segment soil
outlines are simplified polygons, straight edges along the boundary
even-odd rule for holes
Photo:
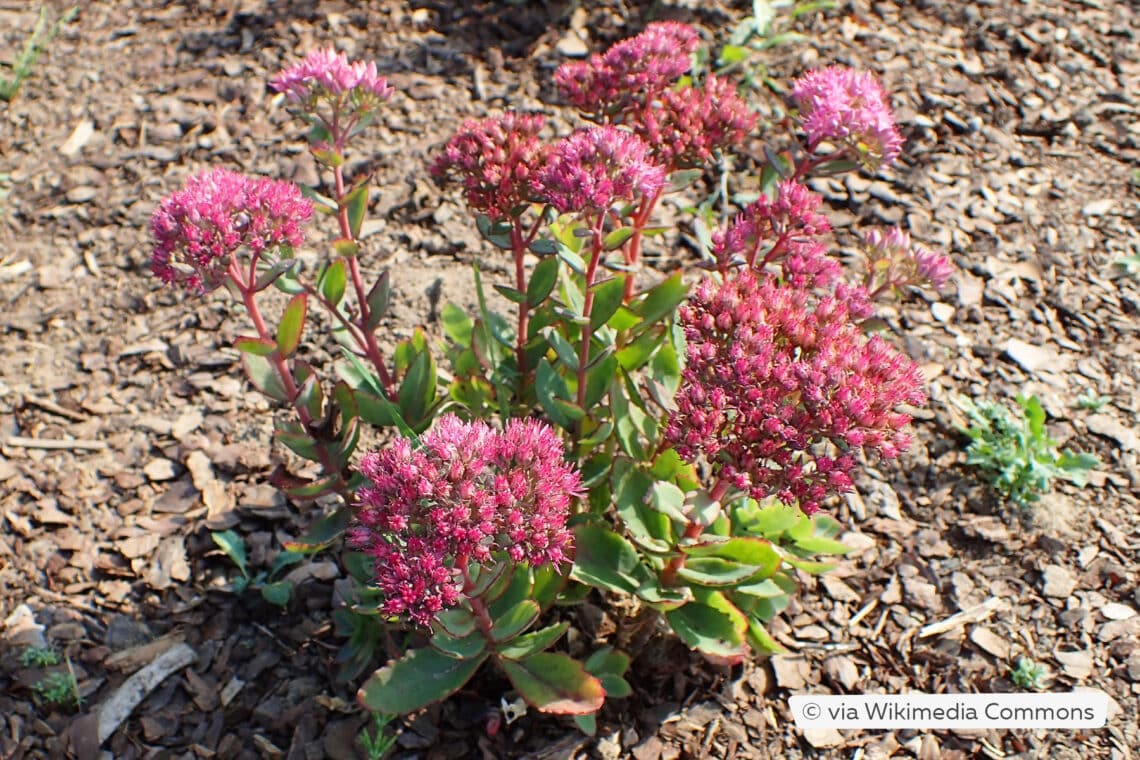
[[[211,541],[211,530],[232,529],[245,538],[255,572],[315,518],[317,507],[287,503],[265,482],[284,454],[270,443],[270,408],[242,385],[230,341],[247,327],[221,294],[196,301],[158,285],[148,272],[148,218],[158,200],[203,166],[220,165],[315,185],[319,178],[298,124],[271,95],[267,78],[314,46],[334,43],[354,58],[374,59],[396,89],[381,126],[370,131],[348,171],[376,177],[364,257],[369,272],[390,267],[396,298],[384,332],[388,346],[420,326],[436,337],[439,304],[471,305],[471,262],[497,277],[507,263],[479,241],[457,194],[431,183],[425,165],[462,120],[508,106],[545,111],[563,132],[573,126],[551,87],[551,72],[568,55],[599,49],[661,17],[693,22],[719,44],[751,4],[714,2],[348,2],[221,0],[158,2],[91,0],[52,46],[15,100],[0,115],[0,320],[0,703],[0,756],[7,758],[354,758],[365,717],[353,704],[357,681],[337,682],[335,656],[343,641],[330,620],[346,579],[334,555],[304,566],[285,610],[230,588],[237,571]],[[901,163],[877,175],[818,180],[843,244],[852,225],[903,223],[919,242],[949,251],[960,270],[941,302],[912,297],[886,317],[930,378],[931,404],[916,422],[917,445],[901,462],[870,468],[856,495],[833,508],[855,550],[822,580],[806,579],[800,596],[772,630],[791,653],[729,669],[710,666],[653,630],[634,663],[635,697],[607,704],[593,739],[562,720],[531,713],[490,734],[506,685],[489,674],[444,704],[399,723],[398,758],[964,757],[1127,758],[1140,750],[1140,590],[1140,277],[1116,263],[1140,252],[1140,27],[1133,4],[1108,0],[949,3],[852,0],[794,23],[805,39],[764,59],[778,82],[832,61],[874,70],[892,94],[907,144]],[[1023,655],[1045,666],[1047,690],[1102,689],[1112,697],[1108,728],[1088,731],[798,731],[786,698],[795,693],[1008,692],[1010,667]],[[965,465],[957,396],[1010,401],[1018,393],[1038,395],[1061,445],[1101,457],[1087,488],[1058,483],[1033,511],[1003,506]],[[47,672],[20,664],[21,643],[42,636],[64,654],[84,697],[78,710],[40,704],[31,686]],[[136,709],[101,744],[95,717],[135,672],[165,653],[187,651],[193,661],[150,689]],[[0,0],[0,60],[11,60],[35,19],[34,3]],[[580,637],[601,636],[623,623],[616,608],[588,604],[577,613]],[[653,259],[662,270],[695,260],[684,231]],[[1107,396],[1100,410],[1082,409],[1076,399]]]

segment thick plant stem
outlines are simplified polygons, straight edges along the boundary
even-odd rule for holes
[[[677,552],[662,571],[660,577],[660,582],[663,587],[669,587],[675,585],[678,572],[684,567],[686,556],[683,552]],[[716,483],[709,495],[711,500],[718,501],[723,498],[730,488],[730,482],[722,477]],[[691,540],[699,538],[706,526],[692,520],[686,527],[683,536],[683,540]]]
[[[577,381],[577,405],[585,411],[587,370],[592,337],[591,315],[594,299],[593,287],[599,263],[604,253],[602,226],[604,216],[600,212],[593,228],[591,257],[585,275],[583,316],[585,323],[581,326],[582,334],[578,360]]]
[[[623,302],[628,304],[632,300],[635,289],[635,270],[639,262],[643,232],[649,217],[659,201],[663,190],[658,190],[653,196],[643,198],[633,221],[634,232],[630,239],[626,254],[626,262],[630,267],[624,287]]]
[[[381,385],[390,398],[392,390],[392,378],[386,367],[386,363],[379,349],[374,333],[367,326],[372,315],[357,257],[353,256],[346,257],[350,276],[360,309],[360,314],[357,326],[363,337],[363,343],[360,347],[377,372]],[[348,217],[348,208],[343,202],[345,185],[342,166],[336,166],[334,170],[335,191],[338,207],[337,217],[341,236],[346,240],[355,240]]]
[[[314,421],[308,409],[299,397],[299,389],[286,361],[276,347],[268,357],[296,414],[306,432],[313,433]],[[242,297],[243,304],[260,338],[266,341],[274,341],[274,337],[268,328],[257,304],[253,285],[243,281],[235,267],[230,274]],[[335,490],[348,500],[347,484],[326,443],[314,436],[313,443],[323,471],[327,474],[336,476]]]
[[[475,617],[476,625],[487,641],[491,641],[491,633],[494,623],[491,617],[487,604],[481,597],[470,594],[475,585],[469,570],[468,559],[467,555],[461,555],[456,558],[456,566],[460,571],[464,580],[463,593],[467,600]]]
[[[522,401],[528,373],[525,348],[528,338],[530,305],[525,298],[518,305],[516,333],[516,360],[518,376],[518,399]],[[515,266],[515,289],[526,296],[527,284],[524,265],[527,245],[517,218],[512,221],[510,237]]]

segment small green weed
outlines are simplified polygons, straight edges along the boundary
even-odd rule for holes
[[[39,668],[43,668],[52,667],[58,665],[61,661],[60,655],[53,648],[49,647],[29,646],[21,653],[20,658],[21,664],[25,667],[30,668],[34,667]]]
[[[247,564],[246,548],[243,539],[232,530],[211,533],[213,541],[225,555],[231,559],[241,572],[241,577],[235,578],[231,583],[234,592],[240,594],[251,587],[259,589],[264,599],[275,606],[286,607],[290,601],[293,589],[293,583],[283,579],[273,580],[281,571],[303,559],[305,555],[289,551],[279,552],[271,568],[251,576]]]
[[[369,760],[381,760],[394,746],[398,735],[387,733],[387,726],[397,716],[381,713],[373,713],[372,732],[367,729],[362,729],[358,739],[360,743],[367,753]]]
[[[78,685],[73,673],[58,671],[49,674],[31,686],[36,702],[41,705],[63,707],[71,709],[76,709],[82,705],[83,700],[80,695]]]
[[[48,25],[48,9],[41,8],[38,19],[31,34],[25,42],[24,48],[12,66],[11,77],[0,79],[0,100],[9,102],[14,98],[24,81],[30,77],[32,69],[40,55],[47,49],[53,39],[58,35],[61,25],[72,21],[78,13],[78,6],[73,6],[52,24]]]
[[[1018,395],[1019,413],[996,402],[976,402],[962,397],[956,403],[966,413],[971,425],[960,430],[972,440],[967,450],[967,464],[978,467],[990,476],[992,486],[1004,497],[1019,506],[1026,506],[1039,500],[1042,494],[1048,492],[1053,478],[1060,478],[1081,486],[1086,484],[1089,471],[1100,464],[1095,456],[1056,450],[1057,442],[1048,436],[1045,429],[1045,412],[1036,396],[1025,397]]]
[[[1019,657],[1016,666],[1009,669],[1009,677],[1012,682],[1021,689],[1038,691],[1045,687],[1044,681],[1047,673],[1043,666],[1026,657]]]
[[[1098,411],[1107,405],[1112,401],[1112,397],[1107,395],[1098,395],[1094,390],[1090,389],[1077,398],[1077,405],[1079,409],[1090,411]]]

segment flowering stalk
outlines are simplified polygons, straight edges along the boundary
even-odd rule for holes
[[[678,552],[670,560],[660,574],[660,581],[662,586],[667,588],[675,585],[678,572],[684,567],[686,558],[684,553]],[[707,526],[700,522],[690,519],[682,535],[682,541],[691,541],[699,538]],[[718,480],[709,494],[709,499],[714,502],[720,502],[728,492],[732,483],[727,479],[722,477]]]

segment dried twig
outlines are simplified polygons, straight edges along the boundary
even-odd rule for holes
[[[169,676],[196,661],[197,653],[185,643],[179,643],[162,654],[149,664],[127,679],[109,699],[99,708],[97,737],[100,744],[110,737],[150,692]]]
[[[89,419],[88,415],[62,406],[52,400],[28,395],[24,395],[24,400],[26,404],[34,406],[53,414],[75,421],[83,422]]]
[[[957,613],[939,622],[932,623],[922,628],[918,634],[921,639],[946,632],[970,623],[976,623],[989,617],[1001,605],[1001,600],[995,596],[982,603]]]
[[[107,443],[103,441],[80,439],[42,439],[19,436],[9,436],[5,441],[5,445],[33,449],[58,450],[85,450],[98,451],[107,449]]]

